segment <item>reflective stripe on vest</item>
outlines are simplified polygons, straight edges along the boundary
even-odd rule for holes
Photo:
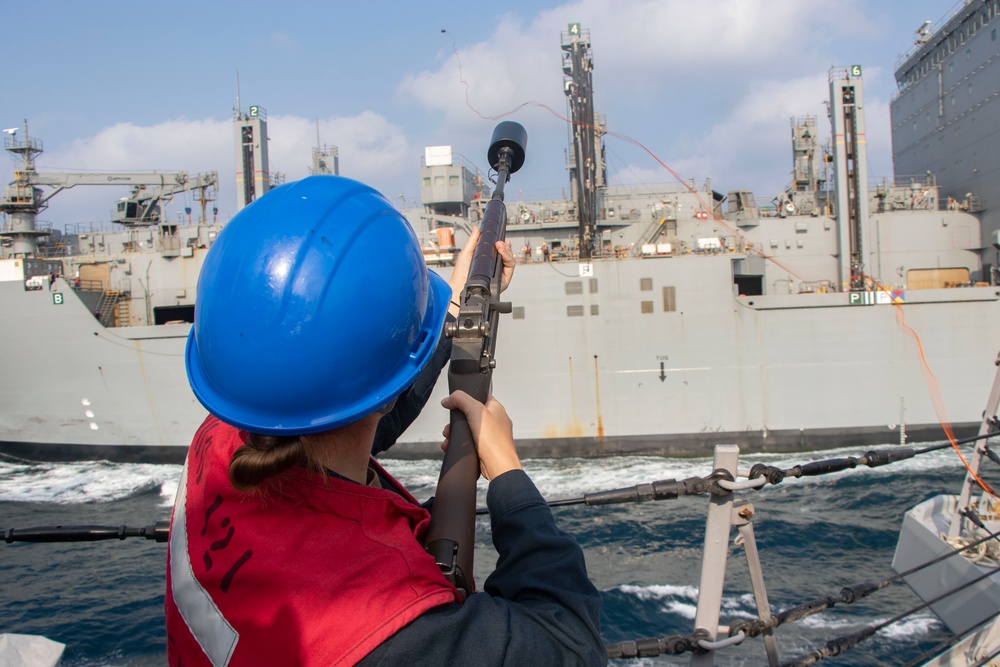
[[[170,536],[170,558],[171,592],[174,603],[192,635],[215,667],[225,667],[231,659],[239,638],[238,634],[222,614],[208,593],[195,577],[188,549],[186,511],[188,462],[184,466],[177,493]]]

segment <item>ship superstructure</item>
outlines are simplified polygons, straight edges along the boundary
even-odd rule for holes
[[[977,241],[984,266],[982,273],[974,276],[974,280],[995,282],[1000,241],[1000,135],[996,130],[1000,113],[1000,0],[970,0],[958,4],[951,13],[935,24],[927,21],[916,30],[914,46],[897,63],[895,75],[898,89],[891,103],[893,157],[896,174],[931,175],[938,184],[945,207],[975,212],[982,221],[981,236]]]
[[[245,110],[240,108],[237,96],[237,106],[234,110],[234,126],[236,154],[237,210],[241,209],[267,192],[272,184],[268,158],[266,110],[258,105],[251,105]]]

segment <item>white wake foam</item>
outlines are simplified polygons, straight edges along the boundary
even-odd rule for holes
[[[0,501],[66,504],[92,503],[113,501],[157,490],[172,503],[181,469],[180,465],[121,464],[98,461],[55,464],[28,464],[0,462]],[[173,492],[167,487],[172,480]]]
[[[132,464],[97,462],[50,464],[29,464],[0,461],[0,501],[70,503],[100,502],[114,500],[159,489],[164,505],[172,504],[181,467],[176,465]],[[712,468],[711,457],[687,458],[620,456],[602,459],[524,460],[524,467],[545,498],[552,499],[580,497],[587,493],[626,487],[641,483],[708,475]],[[781,485],[816,484],[847,475],[881,476],[908,471],[934,470],[962,465],[950,448],[875,469],[861,468],[819,477],[800,479],[787,478]],[[394,475],[421,501],[433,494],[440,470],[440,460],[390,460],[382,463]],[[841,449],[787,454],[749,454],[742,459],[740,468],[745,469],[758,462],[785,468],[812,461],[860,455],[872,448],[846,447]],[[481,479],[479,485],[479,504],[485,503],[486,481]]]

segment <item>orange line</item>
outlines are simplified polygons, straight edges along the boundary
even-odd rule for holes
[[[902,304],[895,303],[897,323],[903,330],[914,338],[918,351],[920,363],[935,412],[949,442],[969,474],[985,492],[996,497],[997,493],[992,486],[978,476],[973,470],[960,451],[944,405],[940,385],[926,358],[920,337],[906,322]]]

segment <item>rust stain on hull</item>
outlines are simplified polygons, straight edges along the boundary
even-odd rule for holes
[[[578,417],[577,411],[573,365],[573,359],[569,356],[568,361],[569,390],[571,415],[568,422],[562,422],[543,424],[541,429],[543,438],[581,438],[587,436],[587,428]],[[596,413],[595,423],[597,439],[604,440],[605,434],[601,405],[599,385],[598,357],[594,355],[595,390],[596,404]]]
[[[596,400],[596,417],[597,439],[603,439],[605,434],[604,430],[602,413],[600,395],[600,384],[598,362],[598,357],[595,353],[594,358],[595,396]]]

